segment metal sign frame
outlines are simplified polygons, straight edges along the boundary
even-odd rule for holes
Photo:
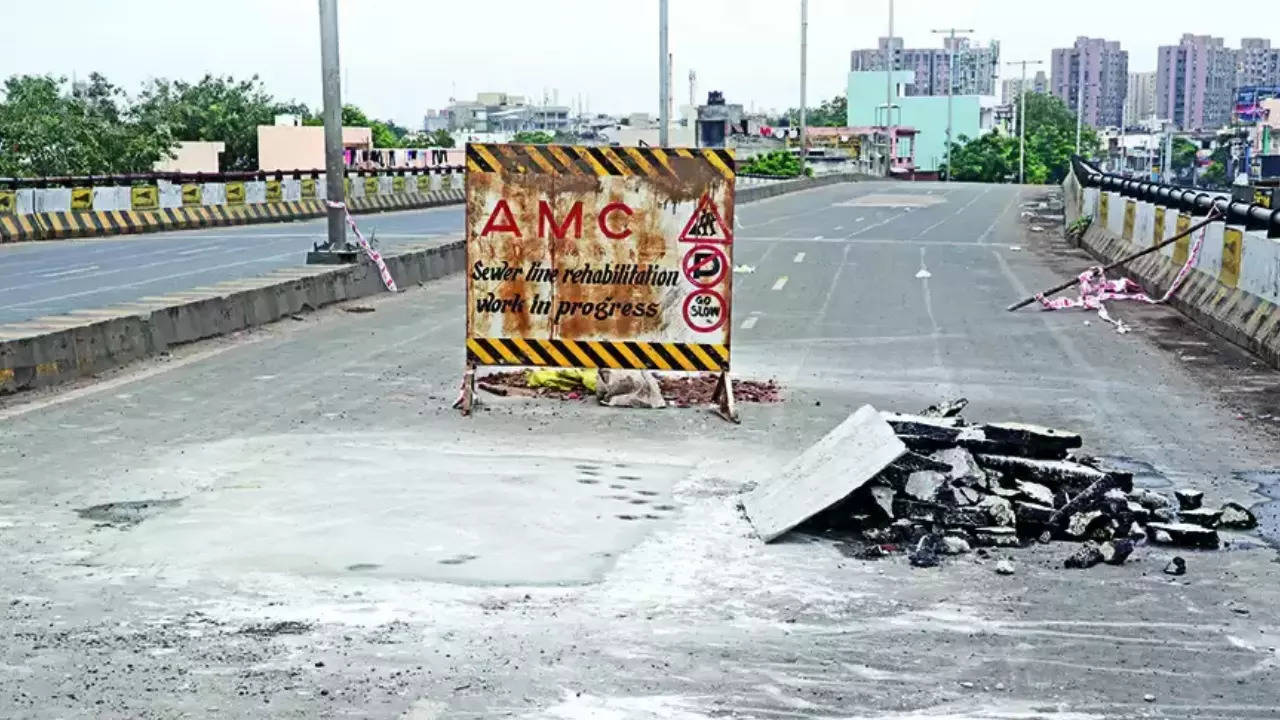
[[[530,366],[716,373],[718,378],[713,400],[723,418],[739,421],[730,378],[734,172],[733,151],[722,149],[491,144],[466,145],[467,330],[465,371],[456,407],[468,415],[475,401],[476,368],[484,366]]]

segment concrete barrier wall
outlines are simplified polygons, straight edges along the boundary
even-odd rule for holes
[[[1169,302],[1197,323],[1264,358],[1271,365],[1280,369],[1280,240],[1267,238],[1264,232],[1250,232],[1239,226],[1216,222],[1186,238],[1128,264],[1125,270],[1153,295],[1164,295],[1187,259],[1193,242],[1203,234],[1202,248],[1191,273]],[[1064,185],[1069,193],[1078,193],[1079,202],[1067,202],[1068,224],[1084,214],[1093,219],[1081,245],[1100,260],[1109,263],[1150,246],[1154,238],[1167,239],[1200,220],[1171,208],[1130,200],[1112,192],[1100,193],[1096,187],[1078,190],[1073,178]],[[1125,206],[1134,201],[1132,232],[1125,233]]]

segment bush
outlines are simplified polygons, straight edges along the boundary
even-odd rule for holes
[[[797,176],[801,173],[800,162],[798,157],[786,151],[772,151],[755,156],[739,166],[738,172],[744,174],[753,174],[779,176]],[[811,168],[806,168],[806,174],[811,174]]]

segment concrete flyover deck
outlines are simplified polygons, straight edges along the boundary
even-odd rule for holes
[[[1012,550],[1016,574],[997,576],[990,561],[967,555],[933,570],[912,569],[903,558],[855,561],[830,540],[800,537],[764,547],[736,508],[742,487],[779,467],[863,403],[911,412],[945,397],[966,396],[973,419],[1014,419],[1077,429],[1090,450],[1150,466],[1144,484],[1202,487],[1208,503],[1277,493],[1275,420],[1278,375],[1162,307],[1113,306],[1134,330],[1121,336],[1086,312],[1004,312],[1007,303],[1077,272],[1092,260],[1019,217],[1023,206],[1054,190],[1008,186],[862,183],[819,188],[741,207],[735,243],[735,285],[733,364],[740,376],[781,380],[784,402],[742,406],[743,425],[725,424],[705,409],[630,411],[534,399],[488,397],[486,410],[464,420],[451,410],[463,361],[463,279],[457,275],[362,301],[374,312],[347,313],[336,307],[238,336],[193,344],[91,384],[0,403],[0,717],[682,718],[947,718],[951,719],[1276,718],[1280,575],[1274,549],[1252,535],[1235,535],[1225,552],[1186,552],[1188,575],[1165,577],[1166,549],[1142,546],[1127,566],[1064,572],[1062,543]]]

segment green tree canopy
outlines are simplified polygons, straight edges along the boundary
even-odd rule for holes
[[[139,120],[155,127],[167,127],[177,141],[220,141],[226,144],[221,167],[225,170],[253,170],[258,168],[257,126],[272,124],[276,115],[286,113],[305,114],[305,106],[277,101],[265,88],[256,75],[246,80],[238,80],[233,77],[207,75],[195,83],[179,80],[155,79],[145,85],[133,110]]]
[[[0,103],[0,176],[84,175],[148,171],[160,159],[169,156],[174,138],[167,127],[136,118],[129,108],[124,92],[94,72],[86,84],[76,89],[66,88],[66,78],[51,76],[12,76],[5,81],[3,99]]]
[[[544,131],[518,131],[513,137],[512,142],[523,144],[549,144],[555,142],[555,135]]]
[[[1048,94],[1029,92],[1026,97],[1025,118],[1018,118],[1012,134],[1007,135],[994,131],[972,139],[960,137],[959,142],[952,145],[952,163],[955,167],[954,179],[984,182],[1004,182],[1017,179],[1019,148],[1018,134],[1024,121],[1026,125],[1025,177],[1027,183],[1058,183],[1065,177],[1075,150],[1076,117],[1061,99]],[[1093,128],[1084,125],[1081,136],[1081,150],[1084,155],[1094,154],[1098,145],[1097,135]]]

